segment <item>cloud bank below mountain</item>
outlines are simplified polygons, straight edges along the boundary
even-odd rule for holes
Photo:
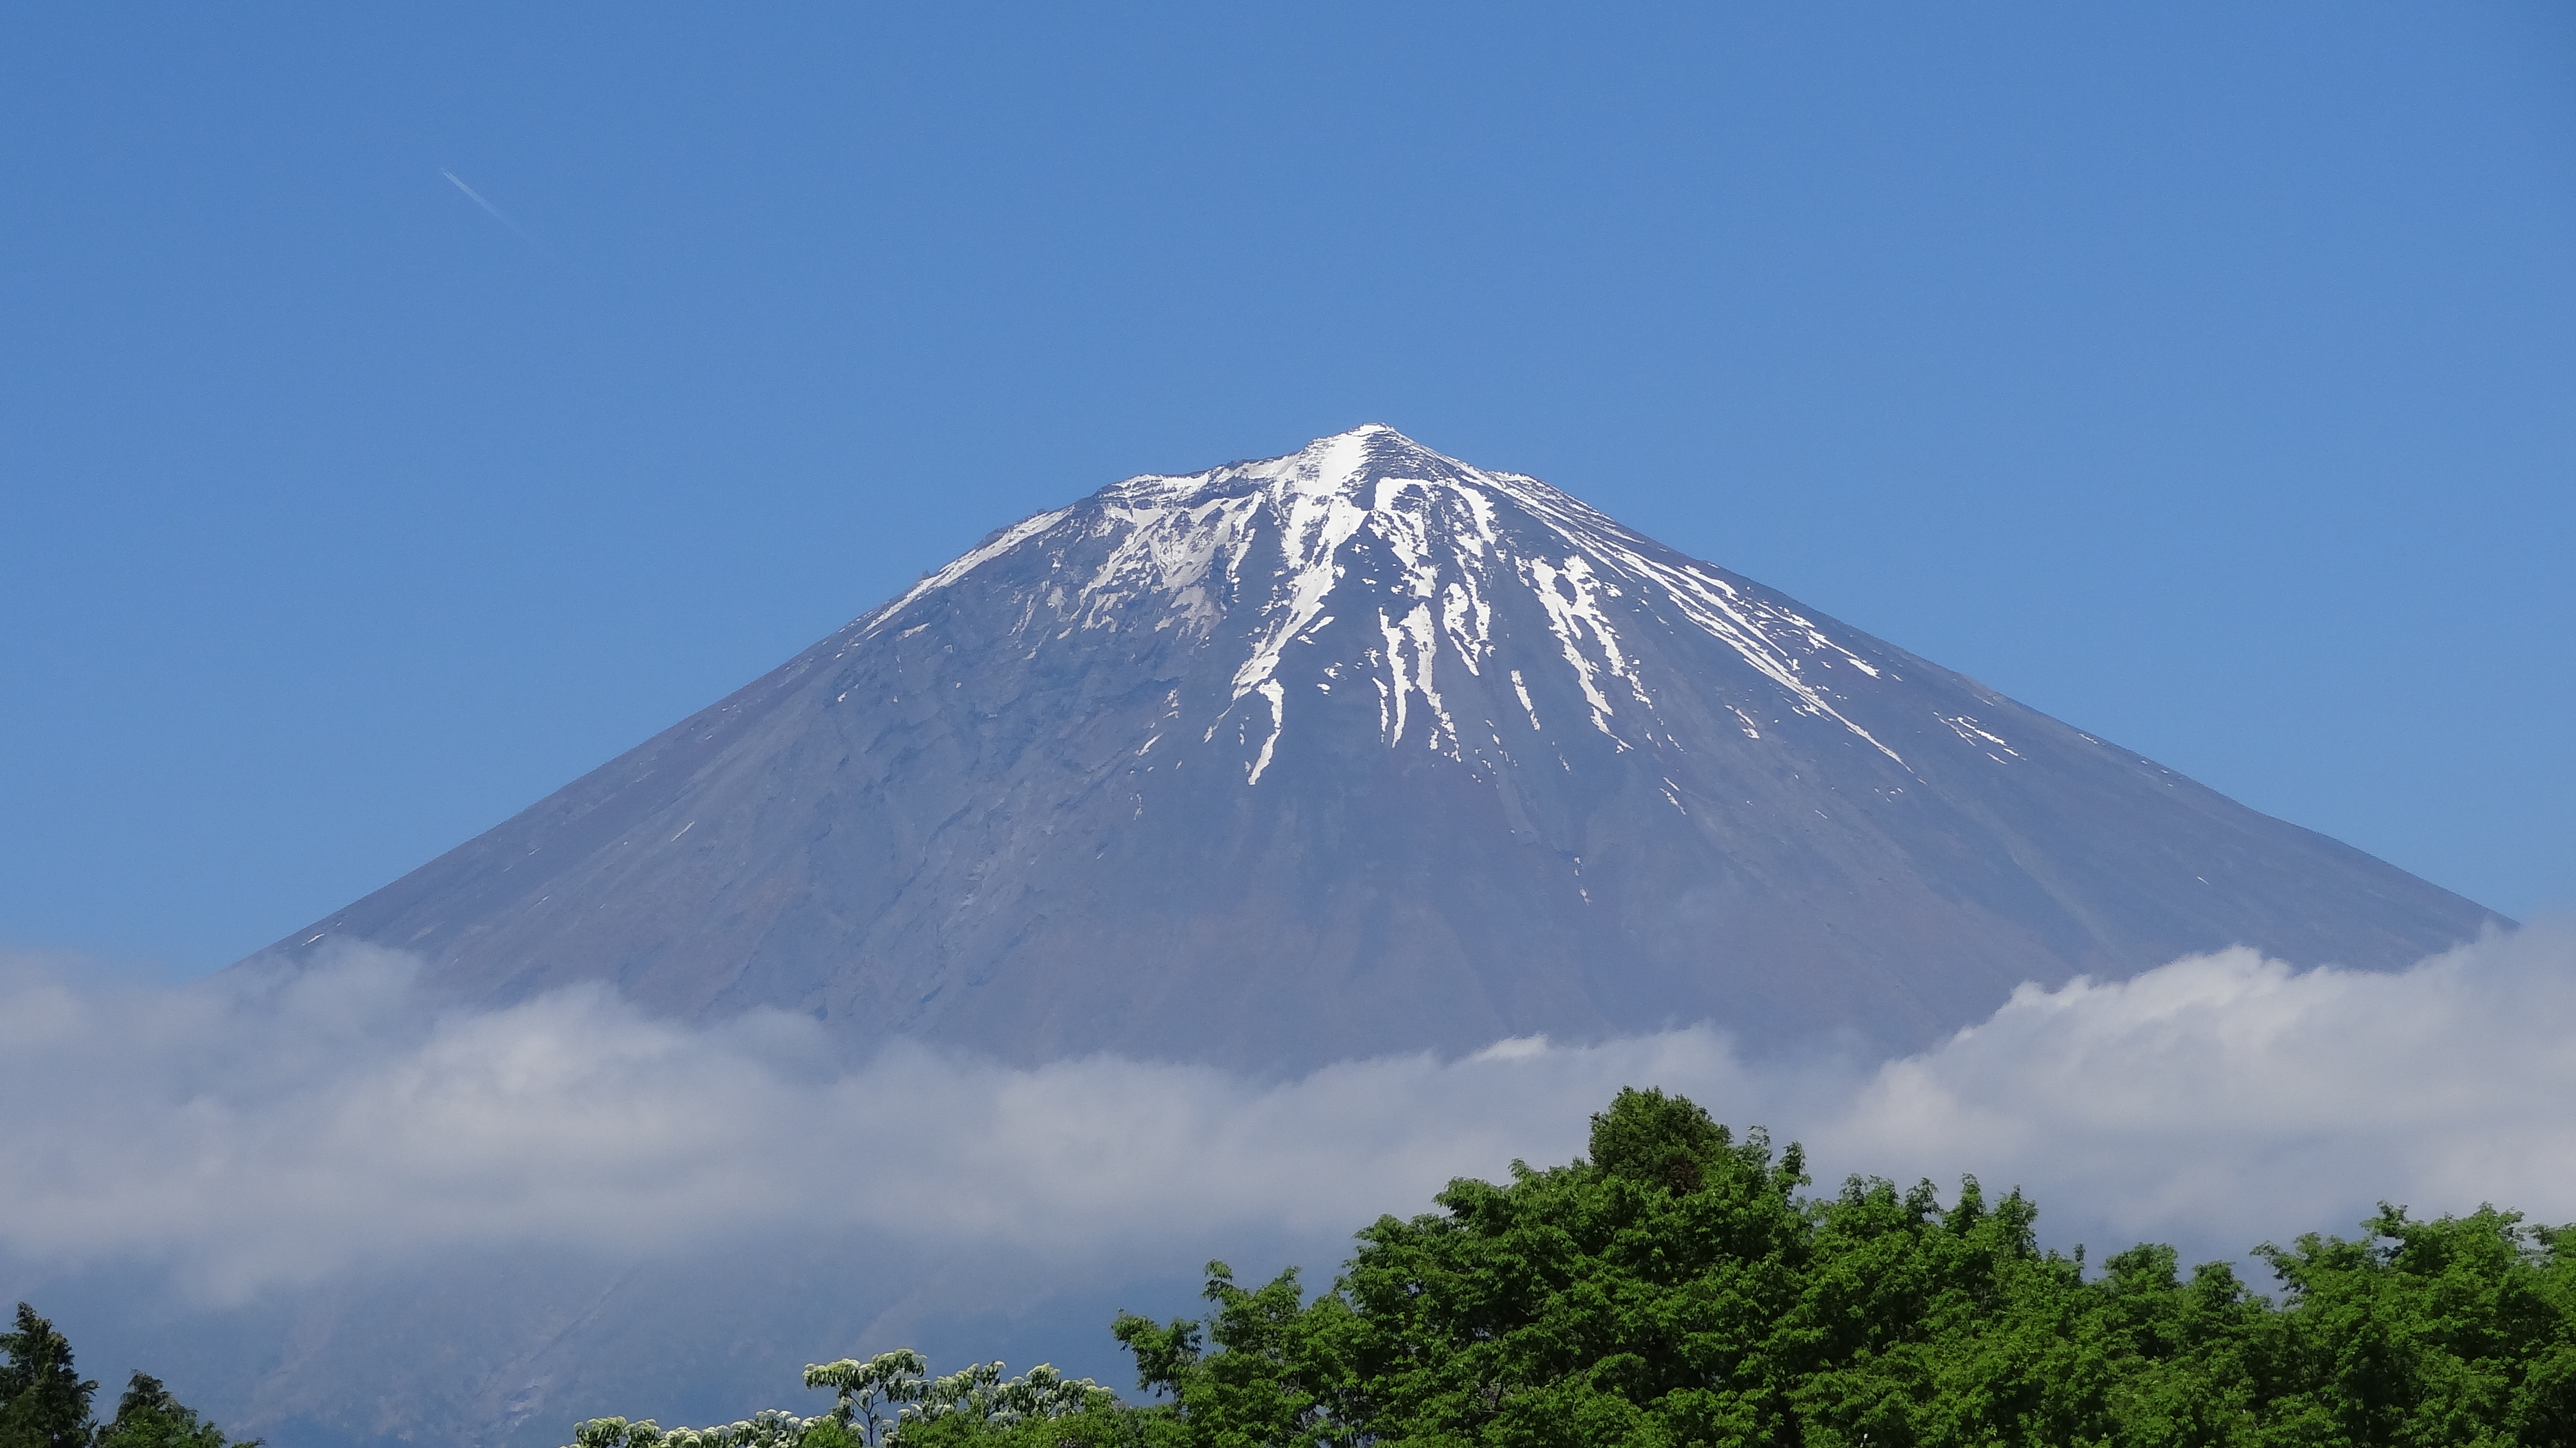
[[[2576,1209],[2576,930],[2547,921],[2384,974],[2289,969],[2240,950],[2178,961],[2123,983],[2022,990],[1988,1020],[1928,1052],[1889,1062],[1748,1066],[1721,1033],[1699,1028],[1573,1048],[1517,1039],[1461,1059],[1406,1056],[1334,1065],[1286,1083],[1104,1056],[1020,1070],[900,1042],[853,1062],[810,1020],[763,1012],[710,1028],[659,1022],[588,986],[491,1013],[441,1013],[426,1006],[403,957],[361,949],[299,976],[228,975],[174,989],[85,989],[57,969],[23,961],[0,977],[0,1096],[22,1105],[0,1120],[0,1251],[20,1275],[121,1264],[165,1270],[192,1301],[219,1307],[372,1266],[512,1248],[656,1258],[793,1238],[893,1242],[926,1256],[1045,1257],[1097,1277],[1185,1271],[1237,1240],[1309,1244],[1319,1270],[1378,1212],[1419,1212],[1445,1180],[1578,1156],[1587,1115],[1622,1084],[1657,1084],[1695,1096],[1724,1119],[1803,1141],[1823,1189],[1848,1172],[2025,1187],[2041,1205],[2044,1238],[2105,1249],[2152,1237],[2220,1257],[2306,1229],[2346,1230],[2380,1198],[2439,1212],[2491,1201],[2558,1221]]]

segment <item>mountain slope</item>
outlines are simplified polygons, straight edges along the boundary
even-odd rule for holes
[[[2132,972],[2189,952],[2244,942],[2293,961],[2392,967],[2476,933],[2491,913],[2339,843],[2262,815],[1742,578],[1644,539],[1537,479],[1476,469],[1369,426],[1270,461],[1130,480],[1014,525],[747,688],[275,949],[299,957],[351,937],[421,953],[457,998],[494,1003],[593,978],[681,1015],[774,1005],[1025,1060],[1100,1049],[1279,1068],[1392,1049],[1471,1047],[1517,1033],[1585,1037],[1711,1019],[1759,1044],[1848,1029],[1877,1047],[1910,1047],[1985,1015],[2019,981]]]

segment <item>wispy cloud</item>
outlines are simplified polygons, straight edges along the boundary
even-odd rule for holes
[[[2180,961],[2121,984],[2025,990],[1988,1021],[1932,1051],[1900,1061],[1754,1069],[1707,1029],[1566,1049],[1524,1040],[1453,1062],[1410,1056],[1334,1066],[1285,1085],[1103,1056],[1022,1070],[900,1043],[850,1066],[814,1021],[766,1012],[703,1028],[651,1020],[598,989],[563,992],[499,1012],[439,1014],[425,1007],[403,957],[361,950],[298,978],[221,977],[177,989],[84,990],[35,965],[0,978],[0,1098],[45,1106],[0,1115],[0,1250],[22,1262],[159,1264],[202,1300],[229,1300],[376,1262],[514,1245],[668,1255],[782,1232],[1082,1258],[1102,1273],[1177,1270],[1244,1237],[1313,1243],[1328,1270],[1350,1230],[1386,1211],[1418,1212],[1446,1179],[1578,1155],[1587,1115],[1621,1084],[1659,1083],[1699,1097],[1723,1118],[1806,1140],[1821,1177],[1856,1171],[2029,1187],[2051,1238],[2109,1247],[2152,1236],[2232,1257],[2263,1236],[2348,1227],[2382,1196],[2432,1211],[2496,1202],[2576,1218],[2576,932],[2546,924],[2462,948],[2401,973],[2295,972],[2243,950]]]

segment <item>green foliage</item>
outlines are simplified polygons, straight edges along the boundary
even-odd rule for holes
[[[1454,1181],[1427,1215],[1372,1224],[1333,1290],[1307,1300],[1294,1270],[1248,1290],[1221,1264],[1209,1265],[1206,1318],[1159,1323],[1123,1314],[1112,1327],[1167,1416],[1137,1423],[1132,1441],[1200,1445],[1497,1445],[1801,1445],[1806,1448],[1966,1445],[2319,1448],[2341,1445],[2576,1445],[2576,1230],[2537,1230],[2494,1210],[2426,1223],[2386,1207],[2354,1241],[2308,1236],[2291,1249],[2261,1248],[2285,1288],[2280,1304],[2255,1295],[2221,1262],[2182,1274],[2171,1248],[2145,1245],[2111,1257],[2097,1275],[2035,1243],[2036,1208],[2016,1192],[1994,1201],[1969,1177],[1946,1208],[1934,1187],[1855,1178],[1830,1197],[1810,1198],[1798,1148],[1777,1154],[1759,1130],[1740,1141],[1691,1102],[1656,1091],[1624,1091],[1592,1124],[1590,1159],[1543,1171],[1516,1164],[1509,1184]]]
[[[112,1420],[102,1427],[93,1421],[92,1404],[98,1384],[78,1378],[67,1339],[23,1301],[17,1305],[14,1329],[0,1337],[0,1448],[227,1448],[227,1439],[219,1429],[173,1397],[162,1381],[138,1371],[132,1374]],[[256,1438],[230,1448],[261,1448]]]
[[[0,1364],[0,1448],[85,1448],[93,1433],[91,1404],[98,1385],[77,1376],[68,1340],[24,1301],[17,1305],[13,1330],[0,1334],[0,1352],[7,1360]]]
[[[2252,1293],[2224,1262],[2182,1271],[2171,1247],[2144,1244],[2108,1258],[2098,1273],[2036,1244],[2037,1209],[2016,1191],[1994,1201],[1969,1177],[1946,1207],[1932,1184],[1852,1177],[1831,1196],[1811,1198],[1799,1148],[1776,1152],[1759,1129],[1740,1140],[1688,1099],[1626,1089],[1592,1123],[1588,1159],[1540,1171],[1516,1162],[1508,1184],[1454,1180],[1427,1214],[1371,1224],[1332,1290],[1309,1298],[1295,1269],[1248,1288],[1221,1261],[1207,1264],[1204,1317],[1160,1322],[1122,1313],[1111,1329],[1160,1403],[1139,1408],[1044,1367],[1007,1381],[993,1362],[937,1378],[908,1350],[807,1368],[806,1384],[836,1391],[833,1413],[810,1421],[776,1413],[725,1429],[670,1431],[610,1418],[581,1426],[577,1448],[939,1448],[966,1443],[1024,1448],[1678,1448],[1682,1445],[1780,1445],[1785,1448],[2576,1448],[2576,1228],[2538,1229],[2493,1208],[2425,1223],[2384,1204],[2357,1239],[2310,1236],[2259,1251],[2283,1284],[2279,1302]]]
[[[2576,1351],[2576,1231],[2525,1228],[2519,1215],[2484,1208],[2468,1217],[2419,1222],[2384,1204],[2361,1239],[2301,1237],[2292,1249],[2258,1248],[2280,1277],[2292,1304],[2266,1335],[2264,1360],[2282,1419],[2308,1425],[2325,1441],[2445,1444],[2576,1443],[2576,1400],[2569,1370]]]
[[[1173,1395],[1191,1430],[1187,1442],[1223,1445],[1349,1443],[1354,1408],[1344,1387],[1353,1377],[1346,1329],[1354,1322],[1342,1300],[1328,1296],[1306,1306],[1294,1268],[1259,1289],[1237,1286],[1226,1263],[1210,1262],[1204,1296],[1215,1305],[1203,1328],[1219,1349],[1213,1355],[1202,1351],[1201,1325],[1180,1319],[1163,1325],[1122,1313],[1111,1329],[1139,1363],[1140,1387]]]
[[[1588,1150],[1590,1163],[1599,1171],[1636,1181],[1660,1184],[1677,1193],[1695,1191],[1702,1185],[1702,1163],[1730,1147],[1730,1132],[1695,1103],[1677,1096],[1668,1097],[1658,1088],[1622,1088],[1608,1110],[1591,1117]]]
[[[139,1371],[132,1374],[120,1399],[114,1419],[96,1433],[96,1448],[227,1448],[227,1439],[219,1429],[173,1397],[161,1381]],[[235,1448],[260,1448],[260,1440],[255,1439],[231,1446]]]

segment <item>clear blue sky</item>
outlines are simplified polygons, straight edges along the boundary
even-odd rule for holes
[[[1542,474],[1637,526],[2202,779],[2516,915],[2576,902],[2576,11],[2551,5],[1514,8],[1254,7],[11,7],[0,30],[0,943],[96,951],[178,974],[217,966],[424,861],[778,662],[1002,523],[1136,471],[1198,468],[1378,419],[1466,459]]]

